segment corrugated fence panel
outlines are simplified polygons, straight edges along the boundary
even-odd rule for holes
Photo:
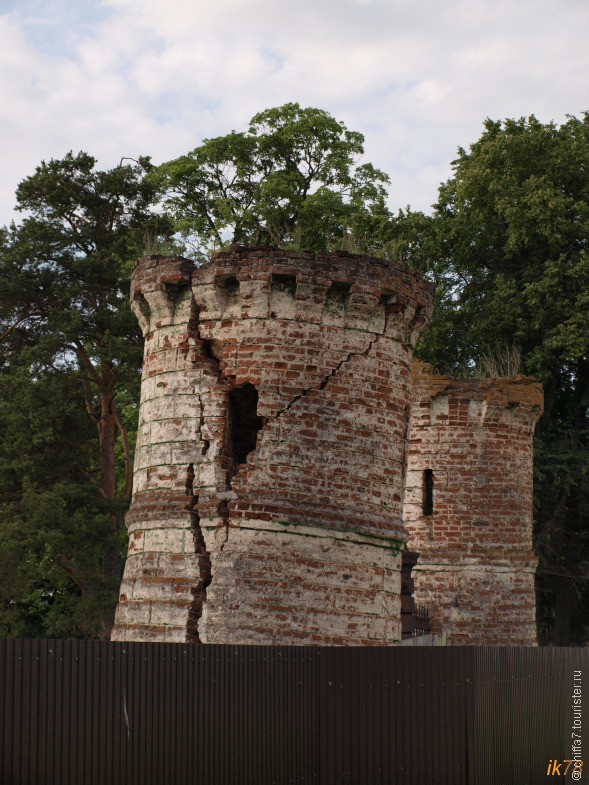
[[[181,785],[215,783],[242,785],[319,781],[319,737],[317,703],[316,656],[314,650],[276,647],[193,646],[168,644],[115,644],[87,641],[40,641],[0,640],[0,781],[5,785]]]
[[[472,764],[472,650],[416,647],[410,650],[402,648],[375,649],[320,649],[322,760],[322,784],[378,785],[392,783],[407,785],[428,782],[468,783]]]
[[[571,759],[573,674],[588,673],[589,650],[560,649],[415,647],[383,648],[319,648],[110,643],[86,641],[0,640],[0,784],[5,785],[384,785],[503,785],[546,783],[549,761]],[[585,721],[582,751],[589,750]]]
[[[476,732],[475,781],[478,785],[533,785],[557,780],[558,776],[564,776],[564,766],[548,775],[549,761],[572,760],[573,705],[572,700],[574,672],[587,675],[589,663],[589,650],[577,648],[551,648],[531,649],[486,647],[475,650],[475,699],[474,703]],[[589,721],[585,710],[585,719],[582,725],[583,738],[581,748],[586,758],[589,758]],[[571,782],[572,766],[566,780]],[[588,780],[585,772],[582,781]]]

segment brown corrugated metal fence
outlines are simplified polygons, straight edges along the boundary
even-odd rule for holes
[[[475,717],[475,782],[484,785],[520,785],[564,781],[571,783],[572,767],[565,780],[563,765],[559,774],[547,775],[549,761],[572,760],[573,705],[574,672],[581,672],[581,683],[589,677],[589,648],[485,648],[473,649],[475,681],[474,697]],[[589,759],[589,714],[585,708],[582,726],[583,737],[581,748]],[[583,771],[581,783],[589,781],[587,773]],[[587,704],[589,693],[586,688],[583,703]]]
[[[587,672],[588,650],[413,647],[358,649],[107,643],[89,641],[0,640],[0,784],[15,785],[278,785],[316,783],[320,785],[434,784],[522,785],[546,782],[548,760],[570,758],[571,698],[573,671]]]

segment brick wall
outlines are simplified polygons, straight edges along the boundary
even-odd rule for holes
[[[534,577],[537,560],[532,550],[532,512],[533,430],[543,406],[542,386],[523,376],[506,379],[462,380],[433,375],[431,366],[417,362],[413,365],[413,395],[404,518],[409,537],[408,548],[421,554],[413,573],[416,603],[429,606],[433,631],[447,631],[450,644],[536,644]]]
[[[132,302],[146,339],[132,506],[127,516],[130,544],[113,634],[113,640],[199,640],[203,642],[361,645],[394,643],[400,639],[400,548],[406,537],[402,519],[413,345],[432,314],[432,286],[401,265],[339,252],[329,255],[233,247],[199,269],[181,258],[146,257],[135,265],[132,280]]]

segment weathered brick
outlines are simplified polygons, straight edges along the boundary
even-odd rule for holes
[[[415,571],[415,600],[429,606],[434,629],[447,631],[450,643],[535,643],[533,579],[536,561],[531,548],[531,438],[542,404],[541,387],[525,378],[468,382],[433,376],[430,366],[411,364],[412,347],[432,314],[432,288],[415,272],[395,263],[339,252],[329,255],[234,246],[199,268],[183,258],[147,257],[134,266],[131,289],[133,306],[146,339],[132,505],[127,516],[131,544],[112,638],[119,640],[160,640],[299,645],[390,645],[401,639],[400,550],[409,532],[411,549],[421,554]],[[424,512],[424,470],[433,472],[433,511]]]
[[[413,571],[416,603],[429,606],[432,622],[438,631],[446,631],[450,644],[507,644],[530,645],[536,644],[534,578],[537,560],[532,550],[532,437],[535,424],[543,409],[542,386],[525,377],[481,380],[459,380],[433,374],[431,366],[416,362],[413,367],[413,400],[404,510],[404,519],[409,535],[408,547],[421,555]],[[425,471],[433,473],[432,511],[425,511]]]
[[[432,286],[399,264],[343,253],[322,256],[271,249],[231,249],[198,269],[184,259],[149,257],[136,262],[131,283],[132,301],[146,339],[133,502],[127,518],[132,537],[131,557],[117,613],[115,636],[156,639],[158,626],[163,639],[185,624],[185,639],[220,642],[336,644],[393,643],[399,640],[400,549],[406,537],[402,521],[402,489],[411,379],[411,348],[432,311]],[[193,605],[181,624],[177,593],[185,600],[186,581],[193,580]],[[140,596],[152,607],[148,621],[137,605]],[[141,558],[159,558],[156,575],[151,561],[141,574]],[[134,579],[132,608],[128,586]]]

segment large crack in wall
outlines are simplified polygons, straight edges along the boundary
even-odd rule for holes
[[[276,421],[284,414],[289,411],[292,406],[298,401],[305,397],[310,392],[324,390],[329,382],[353,357],[368,356],[374,344],[381,335],[376,335],[369,343],[366,349],[362,352],[352,352],[342,359],[335,368],[330,371],[320,383],[319,386],[311,385],[300,394],[293,397],[289,403],[284,408],[280,410],[273,416]],[[277,391],[280,396],[280,388],[278,387]]]
[[[200,643],[198,626],[206,599],[207,590],[212,580],[211,558],[206,546],[201,526],[198,509],[199,495],[194,493],[194,464],[189,464],[187,472],[186,485],[186,495],[189,497],[186,508],[189,512],[191,519],[191,527],[195,553],[198,561],[199,581],[191,590],[193,601],[189,612],[188,629],[188,636],[193,642]]]
[[[389,640],[392,628],[378,626],[398,603],[395,559],[389,560],[389,574],[382,578],[371,556],[372,533],[397,532],[399,524],[384,507],[396,508],[398,498],[388,491],[397,478],[404,398],[408,395],[404,357],[412,352],[408,326],[432,296],[410,273],[375,260],[337,255],[329,258],[265,249],[229,249],[198,271],[187,259],[157,257],[140,260],[133,271],[131,292],[146,341],[146,370],[142,385],[146,443],[137,468],[138,487],[152,494],[133,498],[136,549],[128,564],[126,583],[133,587],[139,565],[161,564],[162,573],[147,574],[134,603],[121,593],[120,625],[122,637],[217,642],[362,643]],[[372,592],[376,585],[391,597],[384,616]],[[348,632],[341,634],[341,617],[348,619]],[[170,520],[160,525],[170,504]],[[297,527],[307,521],[312,528]]]
[[[189,465],[187,475],[187,492],[191,497],[191,510],[195,548],[198,556],[201,580],[194,590],[194,637],[199,641],[198,626],[206,600],[207,590],[214,578],[211,556],[207,550],[200,520],[199,503],[213,510],[222,521],[226,535],[218,550],[222,552],[229,536],[229,502],[237,498],[232,486],[233,479],[246,460],[249,453],[255,449],[258,431],[263,427],[264,419],[257,416],[258,391],[252,384],[234,385],[222,374],[219,357],[215,354],[213,341],[203,336],[199,321],[200,309],[192,293],[191,308],[191,323],[192,333],[198,342],[200,356],[197,361],[206,365],[215,383],[210,391],[214,394],[214,388],[225,388],[226,394],[225,426],[222,435],[216,437],[218,441],[212,462],[219,461],[223,472],[223,487],[217,487],[207,493],[195,494],[193,488],[194,476],[194,465]],[[207,424],[207,418],[201,407],[199,430],[203,444],[202,459],[209,455],[212,438],[203,432]]]
[[[230,385],[225,443],[229,446],[233,465],[227,471],[226,489],[216,494],[227,514],[226,524],[227,530],[225,543],[228,536],[228,501],[238,498],[232,488],[233,481],[250,454],[254,453],[267,425],[280,419],[292,406],[311,392],[323,391],[332,379],[355,357],[367,357],[381,334],[376,334],[368,343],[367,347],[362,352],[350,352],[317,384],[311,385],[295,396],[281,409],[271,417],[257,417],[258,390],[253,384],[231,385],[228,379],[224,378],[220,369],[220,361],[214,352],[212,341],[203,337],[197,326],[198,335],[206,354],[215,364],[219,383]],[[244,414],[247,420],[247,424],[240,423],[239,427],[236,426],[236,419]]]
[[[188,498],[186,508],[190,515],[191,529],[195,555],[198,566],[198,581],[191,589],[192,603],[190,608],[187,629],[188,639],[199,644],[199,623],[206,600],[207,591],[212,579],[212,571],[211,556],[207,549],[202,529],[198,507],[199,501],[199,494],[195,492],[194,486],[195,474],[194,463],[190,463],[187,468],[186,475],[185,492]],[[199,310],[191,292],[190,307],[190,315],[187,327],[187,336],[183,350],[187,358],[191,350],[191,339],[200,340],[198,325],[199,319]],[[206,455],[211,444],[202,434],[202,426],[204,422],[201,400],[201,409],[199,429],[202,441],[201,458]],[[194,366],[197,362],[197,358],[193,356],[192,361]]]
[[[214,492],[216,512],[223,522],[225,530],[225,539],[221,546],[221,551],[228,537],[229,525],[229,508],[228,503],[234,494],[231,487],[231,480],[236,471],[234,467],[235,459],[230,448],[230,421],[228,409],[226,410],[225,425],[221,442],[217,447],[216,453],[220,458],[221,464],[225,466],[224,471],[224,489],[216,488]],[[195,328],[196,336],[200,346],[201,354],[201,360],[205,360],[217,383],[221,387],[229,387],[228,380],[223,377],[220,366],[220,361],[213,349],[213,341],[203,336],[200,326],[200,308],[192,293],[192,300],[195,316]],[[203,457],[209,453],[211,439],[204,437],[205,446],[203,450]],[[206,417],[201,412],[200,430],[202,435],[203,427],[206,423]]]
[[[222,554],[229,539],[230,531],[230,503],[239,500],[234,488],[235,481],[255,454],[260,445],[266,429],[290,411],[295,404],[312,392],[324,391],[330,384],[354,358],[369,356],[375,344],[385,332],[372,333],[364,350],[349,352],[321,379],[294,396],[280,409],[270,416],[262,417],[258,415],[259,389],[249,381],[237,386],[232,375],[225,375],[221,369],[220,344],[212,338],[203,336],[199,320],[199,307],[194,297],[194,315],[193,325],[200,348],[200,360],[206,362],[218,386],[225,388],[227,397],[226,421],[221,443],[213,452],[222,454],[224,461],[224,476],[223,487],[218,487],[212,492],[216,499],[216,510],[224,525],[225,535],[217,553]],[[214,579],[214,561],[206,550],[197,507],[199,502],[198,496],[193,495],[194,505],[193,513],[194,517],[195,549],[203,555],[204,578],[201,571],[201,580],[196,590],[195,605],[197,623],[201,616],[206,600],[206,590]],[[201,436],[203,443],[203,457],[208,454],[211,444],[208,438]],[[200,430],[206,425],[206,416],[201,413]]]

